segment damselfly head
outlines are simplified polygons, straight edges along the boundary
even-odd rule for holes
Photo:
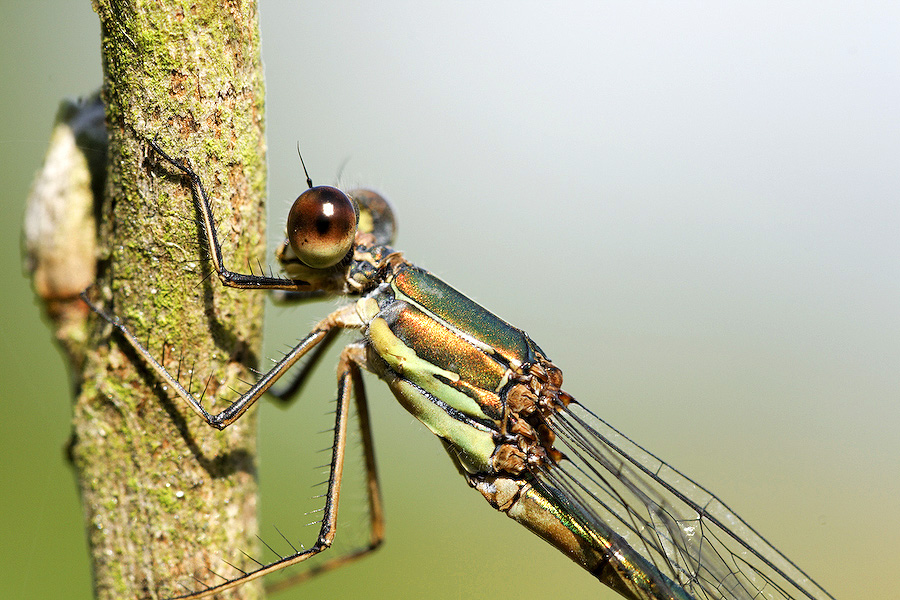
[[[297,261],[305,267],[315,270],[330,269],[349,259],[357,239],[357,233],[374,236],[374,244],[388,245],[392,242],[395,231],[395,222],[393,212],[385,199],[378,193],[365,189],[353,190],[348,194],[332,186],[314,186],[305,165],[298,143],[298,155],[309,189],[301,194],[294,202],[289,212],[287,222],[287,239],[276,254],[284,266],[288,267]],[[371,246],[371,237],[362,242]],[[290,277],[296,276],[289,272]]]
[[[395,220],[391,208],[386,199],[376,192],[366,189],[356,189],[345,192],[331,186],[316,186],[302,193],[295,201],[288,215],[286,239],[276,250],[275,254],[288,278],[304,282],[310,289],[330,293],[350,293],[346,287],[349,278],[368,279],[358,273],[371,269],[357,263],[366,263],[374,270],[375,256],[372,249],[381,248],[374,253],[383,256],[393,252],[389,247],[395,235]],[[355,290],[358,285],[358,281],[350,286]]]
[[[314,290],[336,292],[343,289],[345,280],[353,270],[355,248],[385,247],[392,242],[395,230],[393,212],[385,199],[378,193],[365,189],[355,189],[348,193],[331,186],[313,186],[298,146],[298,153],[309,189],[298,196],[288,213],[286,239],[276,251],[276,257],[289,278],[302,281]],[[365,250],[365,261],[371,262],[370,250]]]

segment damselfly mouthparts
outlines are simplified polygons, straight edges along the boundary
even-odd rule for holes
[[[155,152],[189,178],[214,269],[224,284],[236,288],[282,290],[298,298],[341,296],[357,299],[331,313],[240,397],[220,413],[212,414],[157,360],[118,319],[92,304],[93,309],[114,325],[164,382],[212,427],[225,428],[236,420],[306,353],[331,342],[342,329],[356,330],[358,337],[344,348],[338,364],[338,397],[329,482],[319,536],[313,546],[182,597],[202,598],[305,560],[330,547],[334,538],[351,400],[356,402],[361,422],[372,530],[369,544],[353,556],[375,549],[383,537],[381,511],[361,370],[372,371],[388,384],[398,401],[439,438],[464,479],[492,505],[549,542],[601,581],[627,598],[643,600],[682,599],[823,599],[831,596],[711,493],[616,430],[561,389],[562,373],[523,331],[516,329],[391,248],[394,226],[390,207],[379,195],[362,189],[346,193],[329,186],[310,187],[294,201],[288,217],[287,238],[275,252],[287,278],[231,272],[225,267],[206,191],[195,172],[150,142]]]

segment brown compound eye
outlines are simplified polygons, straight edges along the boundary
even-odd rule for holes
[[[341,261],[351,248],[355,238],[358,219],[358,212],[354,203],[347,194],[338,189],[328,186],[317,186],[303,192],[294,202],[289,212],[287,222],[287,237],[294,252],[301,262],[310,267],[320,269],[330,267]]]

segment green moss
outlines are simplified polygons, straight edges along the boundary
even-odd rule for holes
[[[156,488],[154,496],[161,509],[168,512],[174,512],[180,503],[176,497],[175,491],[169,486],[161,486]]]

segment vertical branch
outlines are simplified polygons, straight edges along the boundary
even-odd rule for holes
[[[259,294],[224,289],[210,273],[190,192],[182,177],[153,156],[144,140],[152,138],[176,157],[187,159],[199,173],[212,197],[226,262],[240,271],[264,253],[264,182],[263,91],[256,4],[251,0],[207,0],[160,2],[145,0],[93,0],[101,22],[104,81],[102,95],[106,110],[109,145],[106,189],[99,213],[99,264],[95,296],[123,320],[162,362],[199,393],[208,381],[204,403],[212,410],[220,410],[240,390],[260,349],[262,299]],[[255,412],[220,433],[210,428],[170,394],[125,344],[94,318],[74,409],[73,458],[81,491],[93,562],[97,598],[166,598],[199,587],[191,577],[216,583],[211,571],[233,573],[223,560],[237,561],[241,550],[254,554],[256,526]],[[257,598],[262,589],[251,584],[222,597]]]

